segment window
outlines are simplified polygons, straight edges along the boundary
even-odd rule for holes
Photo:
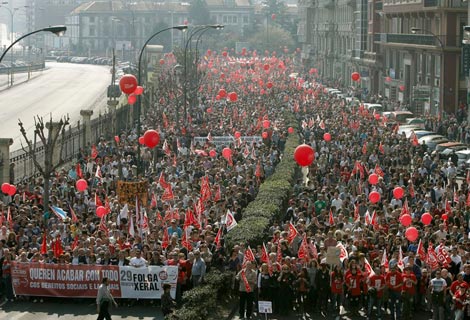
[[[243,23],[249,23],[249,21],[248,16],[243,16]]]
[[[223,16],[223,23],[228,23],[228,19],[227,16]]]
[[[95,35],[95,27],[90,27],[89,32],[89,36],[94,37]]]
[[[233,16],[233,23],[236,24],[237,24],[238,18],[237,20],[237,16]]]
[[[89,22],[91,23],[95,23],[95,17],[89,17]]]

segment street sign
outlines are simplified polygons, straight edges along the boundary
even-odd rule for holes
[[[464,70],[464,74],[467,76],[469,75],[470,71],[470,45],[468,44],[464,44],[462,47],[462,62]]]

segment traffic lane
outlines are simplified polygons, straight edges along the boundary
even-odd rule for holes
[[[55,298],[51,302],[46,297],[45,300],[43,303],[39,302],[35,303],[31,301],[19,301],[3,303],[0,308],[0,320],[46,320],[59,318],[62,320],[96,320],[97,316],[95,299],[63,299]],[[110,308],[110,313],[113,319],[132,320],[136,319],[143,320],[163,320],[164,318],[158,305],[150,305],[150,301],[145,301],[145,306],[142,300],[131,307],[124,305],[117,308],[113,307]],[[123,302],[118,299],[117,302]]]

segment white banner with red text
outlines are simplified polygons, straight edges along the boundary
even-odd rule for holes
[[[13,262],[11,269],[13,287],[16,295],[33,296],[73,297],[95,298],[103,277],[108,277],[109,288],[114,298],[160,299],[163,292],[163,284],[171,284],[171,296],[175,298],[178,272],[178,266],[152,266],[141,268],[126,266],[77,265],[63,264],[25,263]]]

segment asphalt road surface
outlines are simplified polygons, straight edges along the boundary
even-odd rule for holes
[[[0,306],[0,320],[47,320],[51,319],[70,320],[96,320],[97,317],[96,306],[93,299],[84,299],[81,301],[75,301],[71,299],[54,299],[54,301],[36,302],[37,303],[23,301],[19,301],[4,303]],[[111,307],[110,312],[113,320],[162,320],[164,319],[159,306],[145,305],[138,304],[131,307],[121,306],[117,308]]]
[[[43,116],[45,121],[50,119],[51,114],[53,120],[59,120],[61,116],[69,115],[71,124],[76,125],[77,121],[81,120],[80,109],[94,109],[93,117],[98,116],[100,110],[103,114],[106,109],[106,90],[111,81],[110,66],[47,62],[46,69],[29,81],[15,84],[13,87],[0,91],[0,138],[13,138],[14,143],[9,150],[19,149],[21,136],[18,125],[18,118],[23,122],[30,138],[32,135],[35,115]]]

